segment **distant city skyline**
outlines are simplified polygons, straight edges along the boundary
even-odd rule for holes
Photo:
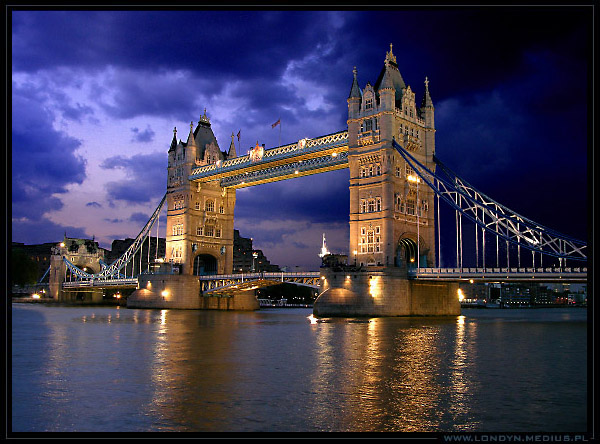
[[[29,244],[59,241],[64,236],[96,239],[103,248],[110,248],[111,240],[136,236],[166,191],[167,152],[176,126],[178,138],[186,139],[191,120],[196,123],[206,109],[221,150],[226,151],[233,137],[240,155],[259,142],[269,148],[305,137],[315,137],[346,129],[348,95],[355,66],[360,87],[374,83],[391,42],[403,77],[421,102],[426,76],[435,109],[437,155],[459,175],[496,200],[538,223],[585,241],[588,230],[588,145],[591,139],[588,110],[591,61],[592,7],[521,7],[437,8],[378,11],[187,11],[11,10],[11,130],[12,240]],[[330,252],[348,254],[348,169],[242,189],[237,192],[234,226],[276,265],[317,269],[324,232]],[[161,238],[165,226],[161,217]]]

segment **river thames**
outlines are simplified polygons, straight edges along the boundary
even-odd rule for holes
[[[12,392],[9,416],[13,432],[530,432],[559,432],[582,433],[587,430],[587,310],[578,308],[552,309],[463,309],[461,316],[434,318],[313,319],[311,308],[277,308],[248,312],[142,310],[113,307],[66,307],[37,304],[12,304]]]

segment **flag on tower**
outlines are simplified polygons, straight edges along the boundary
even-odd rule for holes
[[[237,135],[238,141],[239,143],[240,140],[241,130],[240,130]]]
[[[277,122],[276,120],[276,122],[272,124],[272,128],[274,128],[278,125],[280,124],[280,120],[279,118]]]

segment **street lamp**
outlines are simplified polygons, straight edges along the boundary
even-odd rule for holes
[[[357,250],[355,250],[353,251],[354,257],[354,265],[356,268],[357,262]]]
[[[419,218],[420,206],[418,190],[418,185],[420,181],[419,177],[412,175],[407,176],[407,178],[411,182],[416,183],[416,205],[415,212],[416,210],[417,232],[417,271],[420,267],[420,233]]]
[[[257,252],[253,252],[252,257],[253,255],[252,269],[253,273],[255,270],[255,259],[258,258],[258,254]]]

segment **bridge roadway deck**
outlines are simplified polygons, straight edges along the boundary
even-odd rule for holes
[[[475,282],[529,282],[552,283],[556,282],[583,283],[587,282],[587,267],[579,268],[574,268],[421,268],[409,271],[409,278],[420,280],[467,281],[472,280]]]
[[[576,283],[587,283],[587,268],[471,268],[421,268],[409,270],[408,279],[425,280],[462,281],[487,282],[528,282],[553,283],[557,282]],[[203,292],[220,292],[227,289],[249,290],[261,286],[276,285],[282,283],[291,283],[317,288],[321,272],[269,272],[222,275],[206,275],[198,276]],[[135,278],[83,280],[62,283],[63,289],[119,287],[136,287],[139,279]],[[361,269],[361,272],[369,271],[369,267]]]

